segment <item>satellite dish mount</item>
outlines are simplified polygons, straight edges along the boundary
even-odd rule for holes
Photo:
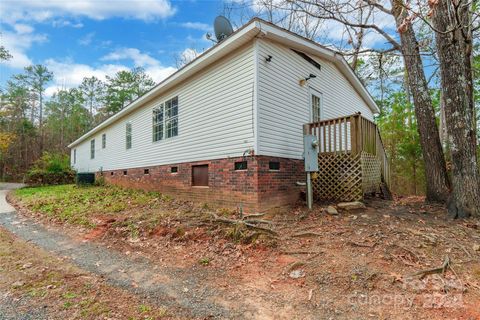
[[[233,29],[231,24],[229,20],[226,17],[222,16],[217,16],[214,21],[214,32],[218,43],[224,40],[233,33]],[[209,38],[208,35],[207,38]]]

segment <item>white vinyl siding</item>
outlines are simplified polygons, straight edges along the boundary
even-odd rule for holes
[[[290,158],[302,159],[303,149],[303,124],[310,122],[312,118],[311,99],[312,90],[321,94],[322,106],[321,115],[323,119],[334,118],[361,112],[364,117],[373,120],[373,114],[365,102],[345,77],[334,64],[312,55],[308,55],[321,64],[321,71],[294,52],[290,48],[267,39],[260,39],[258,43],[258,107],[258,137],[257,154]],[[316,78],[309,79],[304,87],[298,82],[311,74],[315,74]],[[265,60],[270,54],[272,58],[270,63]]]
[[[254,72],[253,45],[251,43],[241,47],[188,79],[176,87],[148,102],[143,106],[106,127],[104,131],[108,136],[108,148],[97,150],[95,159],[90,160],[88,156],[88,140],[77,145],[78,153],[77,162],[74,166],[79,172],[120,169],[144,167],[158,165],[242,156],[244,152],[254,147],[253,116],[253,92]],[[170,138],[154,142],[152,138],[152,117],[154,107],[177,96],[179,104],[178,111],[178,135]],[[125,125],[132,122],[132,150],[125,150]],[[101,132],[91,138],[101,138]],[[165,134],[167,128],[163,128]]]

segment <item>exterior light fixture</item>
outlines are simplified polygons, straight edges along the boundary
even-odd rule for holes
[[[299,80],[299,82],[300,86],[304,86],[307,82],[309,80],[317,77],[317,76],[313,74],[309,74],[309,76],[303,79]]]

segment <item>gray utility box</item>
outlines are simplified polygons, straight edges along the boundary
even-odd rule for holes
[[[316,172],[319,170],[318,163],[318,141],[316,136],[314,135],[304,135],[304,153],[305,171],[308,172]]]

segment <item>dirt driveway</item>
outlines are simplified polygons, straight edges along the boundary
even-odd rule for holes
[[[0,192],[0,226],[22,239],[60,257],[66,258],[69,262],[86,271],[105,278],[113,286],[124,289],[157,306],[165,306],[170,310],[174,310],[174,315],[191,318],[205,318],[212,317],[221,319],[246,317],[258,313],[247,306],[241,309],[234,310],[224,307],[227,303],[223,301],[221,289],[209,287],[208,282],[204,281],[209,271],[205,269],[189,269],[170,267],[161,267],[140,256],[127,256],[104,246],[72,238],[56,230],[44,226],[28,218],[20,216],[5,200],[5,189]],[[13,189],[19,185],[4,185],[0,187]]]
[[[443,208],[424,204],[421,198],[398,199],[394,202],[374,200],[368,201],[366,209],[330,215],[318,204],[311,212],[300,206],[271,213],[248,221],[260,220],[276,232],[273,241],[258,241],[237,224],[230,223],[238,214],[185,203],[155,195],[104,187],[79,188],[66,186],[17,192],[16,204],[22,214],[7,213],[0,216],[0,224],[28,241],[60,256],[90,274],[104,277],[111,285],[159,307],[164,307],[180,318],[259,319],[480,319],[478,307],[480,300],[480,223],[477,219],[453,221],[447,219]],[[437,269],[447,260],[448,267]],[[212,219],[211,212],[216,212],[218,218]],[[82,220],[70,219],[82,215]]]

